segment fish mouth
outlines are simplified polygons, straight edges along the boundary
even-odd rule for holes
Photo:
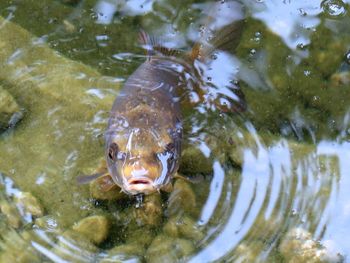
[[[126,187],[125,187],[127,191],[133,194],[142,193],[143,193],[147,194],[155,191],[156,190],[153,184],[153,181],[148,178],[144,177],[140,178],[132,178],[127,181]]]

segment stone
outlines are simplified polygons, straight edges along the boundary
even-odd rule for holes
[[[332,253],[320,243],[312,239],[312,235],[307,231],[301,228],[293,228],[289,230],[279,246],[279,250],[286,260],[286,262],[291,263],[305,262],[316,263],[332,263],[343,262],[344,258],[338,253]]]
[[[40,217],[44,215],[44,210],[42,206],[39,202],[36,197],[34,197],[31,193],[27,192],[21,192],[15,196],[15,202],[19,209],[26,213],[28,213],[36,217]]]
[[[73,226],[72,229],[76,232],[80,234],[93,243],[97,245],[103,242],[107,237],[109,232],[110,226],[110,222],[108,218],[104,216],[100,215],[95,215],[83,219]]]
[[[167,214],[168,216],[172,216],[176,214],[180,214],[185,212],[189,214],[190,215],[195,215],[197,211],[196,208],[196,196],[189,182],[180,178],[181,179],[177,179],[174,185],[174,188],[169,197],[168,202]]]
[[[22,224],[21,216],[16,208],[4,200],[0,202],[0,210],[5,216],[9,225],[14,228],[19,228]]]
[[[11,94],[2,87],[0,85],[0,131],[8,128],[13,126],[22,118],[23,114],[19,106],[16,101]]]
[[[148,249],[146,253],[145,258],[148,263],[169,262],[185,262],[189,255],[193,252],[195,248],[191,241],[185,239],[173,238],[169,237],[165,235],[158,235],[153,241]]]

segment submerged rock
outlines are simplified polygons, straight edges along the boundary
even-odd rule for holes
[[[72,230],[68,230],[60,236],[58,238],[58,242],[52,251],[55,254],[61,259],[66,260],[70,262],[93,262],[95,258],[98,251],[98,248],[93,244],[83,235],[77,232]]]
[[[348,85],[350,84],[350,71],[344,71],[346,72],[341,72],[335,73],[331,76],[331,80],[330,84],[332,88],[335,88]]]
[[[4,200],[3,199],[0,203],[0,209],[1,213],[5,215],[6,218],[9,225],[14,228],[19,228],[22,224],[21,216],[20,215],[16,207]]]
[[[168,235],[174,237],[178,237],[185,238],[191,240],[196,243],[204,239],[205,235],[200,229],[195,220],[187,216],[177,216],[179,217],[170,218],[163,228],[163,232]]]
[[[161,223],[163,212],[161,197],[159,193],[154,193],[154,194],[143,196],[144,200],[141,201],[128,207],[116,215],[117,224],[123,227],[128,228],[131,232],[141,227],[146,228],[157,226]]]
[[[317,241],[313,240],[311,234],[305,230],[301,228],[294,228],[288,231],[286,235],[279,247],[279,251],[284,257],[288,263],[297,263],[301,262],[318,263],[330,263],[343,262],[343,257],[338,253],[334,253],[330,251],[325,247]]]
[[[97,245],[103,242],[107,237],[109,232],[110,226],[110,222],[107,217],[99,215],[94,215],[96,216],[91,216],[83,219],[81,220],[75,225],[72,228],[74,231],[80,234],[93,243]]]
[[[196,207],[196,196],[190,184],[190,183],[185,180],[181,179],[177,179],[174,185],[174,188],[172,192],[169,197],[168,204],[167,212],[168,216],[172,216],[176,214],[180,214],[185,212],[190,215],[196,215],[197,211]]]
[[[15,196],[15,202],[19,208],[19,209],[25,213],[28,213],[36,217],[40,217],[44,215],[44,210],[42,206],[39,202],[36,197],[34,197],[31,193],[27,192],[20,192],[19,194]]]
[[[156,231],[155,230],[148,227],[141,227],[141,228],[129,230],[126,234],[127,237],[126,242],[128,244],[135,244],[140,249],[146,249],[151,243],[154,238]]]
[[[128,231],[133,231],[140,228],[140,227],[145,228],[155,227],[160,225],[161,223],[163,213],[161,197],[157,192],[153,194],[144,196],[144,200],[138,204],[128,207],[120,213],[118,214],[117,219],[117,224],[125,228],[128,228]]]
[[[20,234],[13,230],[8,230],[10,231],[0,233],[1,238],[0,245],[1,249],[0,258],[0,262],[5,263],[10,263],[14,262],[19,263],[37,263],[42,262],[39,255],[36,251],[31,245],[31,242],[22,237]]]
[[[208,158],[206,158],[202,152],[197,148],[193,147],[190,147],[183,150],[180,162],[180,165],[179,172],[187,175],[196,174],[211,174],[213,170],[212,165]]]
[[[16,101],[9,92],[8,92],[0,86],[0,131],[13,126],[21,119],[23,114],[22,113],[20,108]]]
[[[118,89],[119,85],[114,78],[104,77],[96,70],[81,63],[67,59],[56,51],[51,49],[43,39],[36,37],[18,25],[0,16],[1,32],[0,45],[0,75],[1,83],[6,83],[6,89],[16,98],[21,98],[21,104],[29,113],[27,119],[20,132],[1,141],[2,160],[1,165],[1,170],[8,174],[18,187],[39,197],[46,213],[55,217],[62,228],[68,227],[91,213],[88,188],[77,184],[74,177],[76,169],[84,168],[100,157],[101,153],[97,150],[101,146],[96,134],[105,129],[104,119],[95,123],[93,119],[112,104],[115,95],[106,90]],[[103,94],[102,98],[90,92],[100,88]]]
[[[173,238],[169,237],[165,235],[158,235],[153,241],[148,249],[146,253],[145,258],[148,263],[165,262],[185,262],[187,257],[193,252],[195,248],[191,241],[185,239]]]
[[[38,218],[34,221],[36,229],[37,228],[39,228],[47,232],[59,232],[60,230],[58,223],[56,218],[50,215],[46,215],[48,216],[45,216]]]
[[[145,251],[145,249],[137,244],[135,243],[131,243],[133,244],[125,244],[117,246],[108,251],[108,252],[107,256],[103,258],[100,262],[100,263],[119,262],[117,263],[124,262],[143,262],[141,259]]]

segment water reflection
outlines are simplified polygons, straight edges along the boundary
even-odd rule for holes
[[[322,12],[319,1],[309,0],[311,1],[267,1],[260,3],[256,3],[252,5],[253,11],[254,9],[253,17],[263,21],[269,29],[282,38],[285,43],[289,48],[294,49],[301,45],[308,45],[310,42],[310,36],[320,22],[320,19],[316,16]]]
[[[283,232],[299,225],[302,229],[309,230],[317,238],[328,240],[327,235],[332,235],[331,244],[338,248],[340,239],[336,241],[333,236],[334,232],[329,230],[331,216],[334,212],[334,207],[338,202],[339,189],[347,189],[344,185],[340,186],[338,177],[346,171],[338,170],[338,158],[345,150],[347,154],[339,159],[340,168],[349,153],[346,145],[338,145],[322,142],[316,147],[298,144],[284,140],[276,141],[271,145],[265,145],[254,129],[249,127],[250,135],[253,135],[256,147],[242,149],[244,156],[241,177],[239,181],[238,191],[235,195],[234,203],[225,206],[226,213],[219,218],[225,218],[224,226],[217,231],[205,247],[195,256],[191,260],[192,262],[205,261],[213,261],[232,257],[237,258],[243,256],[238,252],[243,244],[252,250],[256,241],[251,237],[257,235],[272,240],[263,245],[263,251],[270,251],[275,244],[273,240]],[[208,224],[208,214],[217,199],[216,193],[222,186],[216,178],[212,183],[211,193],[208,197],[207,202],[202,209],[202,219],[198,222]],[[216,165],[214,174],[223,172],[222,167]],[[346,227],[345,225],[339,232],[343,232]]]

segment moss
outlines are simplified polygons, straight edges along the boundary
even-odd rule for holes
[[[206,158],[202,152],[197,148],[193,147],[187,147],[183,152],[181,158],[180,166],[179,171],[180,173],[188,175],[205,174],[211,174],[212,170],[211,161]]]
[[[109,219],[107,217],[99,215],[95,215],[97,216],[91,216],[83,219],[76,223],[72,228],[75,231],[80,234],[93,243],[97,245],[103,242],[107,237],[109,233],[110,223]]]
[[[145,257],[147,262],[153,263],[160,262],[170,262],[185,261],[187,257],[194,251],[194,247],[192,243],[185,239],[180,239],[170,238],[164,235],[160,235],[155,238],[150,246],[147,251]]]
[[[197,215],[198,211],[197,210],[197,203],[195,194],[190,184],[191,183],[189,183],[182,179],[177,179],[174,185],[174,188],[170,195],[168,200],[167,215],[170,216],[186,213],[190,215]]]
[[[2,250],[2,253],[0,253],[0,262],[8,263],[12,262],[25,263],[38,263],[42,261],[39,255],[36,251],[31,245],[30,241],[26,240],[18,233],[10,229],[9,231],[1,233],[2,241],[1,239],[0,246]]]
[[[42,206],[37,199],[31,193],[27,192],[20,192],[20,193],[16,195],[15,200],[14,200],[16,204],[24,213],[28,213],[33,216],[36,217],[40,217],[44,215],[44,210]]]
[[[11,95],[11,94],[4,89],[4,88],[0,86],[0,131],[12,126],[13,126],[22,118],[23,114],[19,106],[16,101]]]
[[[0,40],[0,61],[1,67],[0,76],[11,94],[18,99],[18,103],[27,110],[26,118],[22,122],[21,130],[16,131],[16,136],[11,136],[1,141],[0,149],[7,158],[0,160],[0,168],[12,177],[16,184],[24,191],[29,192],[39,198],[39,202],[44,206],[47,213],[56,217],[59,224],[66,228],[87,215],[92,207],[90,202],[88,189],[78,185],[75,180],[77,168],[71,169],[82,163],[84,168],[96,166],[93,162],[103,156],[103,149],[100,145],[99,138],[94,135],[95,130],[102,132],[105,127],[105,122],[96,123],[90,128],[86,126],[99,112],[108,110],[113,101],[115,95],[107,92],[102,98],[89,94],[87,91],[96,87],[103,89],[118,89],[119,85],[114,82],[112,78],[103,77],[95,70],[78,62],[72,61],[54,51],[40,41],[36,42],[36,38],[24,29],[0,17],[0,32],[2,36]],[[16,51],[20,51],[19,55],[10,63],[5,63]],[[40,185],[36,183],[39,177],[42,181]],[[81,130],[87,131],[83,136]],[[91,108],[100,109],[97,112]]]
[[[16,207],[5,200],[2,200],[0,203],[0,210],[2,214],[4,214],[7,220],[7,222],[11,227],[15,228],[19,228],[22,224],[22,220],[21,216],[18,211]]]

